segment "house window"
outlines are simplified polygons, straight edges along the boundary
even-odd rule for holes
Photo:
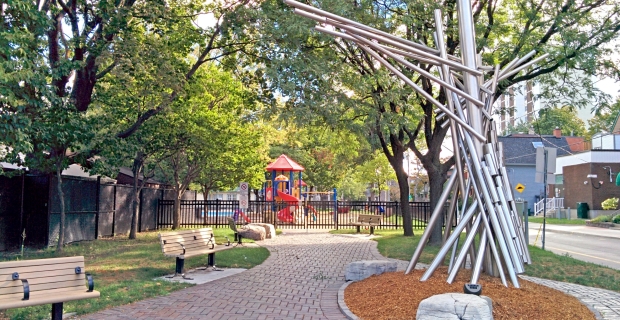
[[[532,142],[534,148],[544,147],[543,143],[539,141],[536,141]]]

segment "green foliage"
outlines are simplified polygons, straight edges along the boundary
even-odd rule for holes
[[[539,110],[537,118],[531,124],[537,134],[549,135],[553,135],[553,130],[557,127],[562,130],[563,135],[569,135],[572,133],[573,136],[584,136],[586,133],[585,124],[582,120],[578,118],[577,113],[575,108],[570,106],[564,106],[560,108],[547,108]]]
[[[612,132],[614,124],[620,116],[620,100],[618,97],[613,104],[605,103],[601,103],[594,111],[594,117],[588,121],[589,126],[588,131],[589,135],[591,136],[598,133]]]
[[[614,216],[612,220],[612,222],[616,224],[620,224],[620,214],[619,214],[615,216]]]
[[[590,220],[593,222],[611,222],[611,216],[603,215],[599,216],[598,216],[593,219]]]
[[[613,197],[615,198],[611,198],[607,199],[601,203],[602,208],[605,210],[614,210],[618,208],[619,198]]]

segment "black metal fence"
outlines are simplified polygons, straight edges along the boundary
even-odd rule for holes
[[[339,229],[355,227],[352,223],[357,221],[359,214],[378,214],[383,216],[382,223],[377,229],[397,229],[403,227],[403,217],[399,202],[362,201],[305,201],[301,203],[296,203],[257,201],[250,201],[248,209],[240,210],[238,200],[225,201],[221,200],[209,200],[205,201],[180,201],[180,227],[195,228],[203,226],[220,227],[228,227],[228,218],[232,218],[238,223],[248,223],[257,222],[273,224],[280,228],[299,229],[328,228]],[[429,202],[410,202],[413,228],[421,228],[425,227],[431,214]],[[172,228],[173,219],[174,201],[161,199],[158,203],[157,218],[157,228]],[[457,219],[453,219],[453,227],[457,225]],[[445,212],[443,221],[446,221]]]

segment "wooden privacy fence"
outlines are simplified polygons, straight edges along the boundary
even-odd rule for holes
[[[181,200],[180,207],[180,226],[185,228],[196,228],[204,226],[221,227],[229,227],[227,218],[232,217],[237,223],[252,222],[271,223],[280,228],[306,229],[321,228],[341,229],[346,228],[355,228],[355,224],[360,214],[377,214],[383,217],[382,222],[378,229],[397,229],[403,227],[403,220],[400,202],[368,201],[304,201],[297,203],[290,203],[259,201],[250,201],[248,209],[240,210],[238,200]],[[431,214],[429,202],[410,202],[413,228],[421,228],[425,227]],[[159,200],[157,214],[157,228],[172,228],[174,200]],[[456,224],[457,219],[453,219],[453,228]]]

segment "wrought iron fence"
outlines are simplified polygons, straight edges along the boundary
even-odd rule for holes
[[[238,200],[208,200],[204,201],[180,200],[180,226],[190,228],[206,226],[217,227],[228,227],[228,218],[232,218],[237,224],[257,222],[275,224],[278,228],[299,229],[328,228],[339,229],[356,227],[352,223],[357,221],[359,214],[377,214],[383,216],[382,222],[378,229],[397,229],[403,227],[403,217],[399,202],[372,201],[312,201],[294,202],[250,201],[248,209],[240,210]],[[414,228],[421,228],[425,227],[430,217],[430,204],[426,202],[409,202],[412,218],[412,224]],[[173,218],[174,200],[160,200],[158,204],[157,217],[157,228],[170,228],[173,224]],[[456,226],[457,219],[453,219],[453,226]]]

